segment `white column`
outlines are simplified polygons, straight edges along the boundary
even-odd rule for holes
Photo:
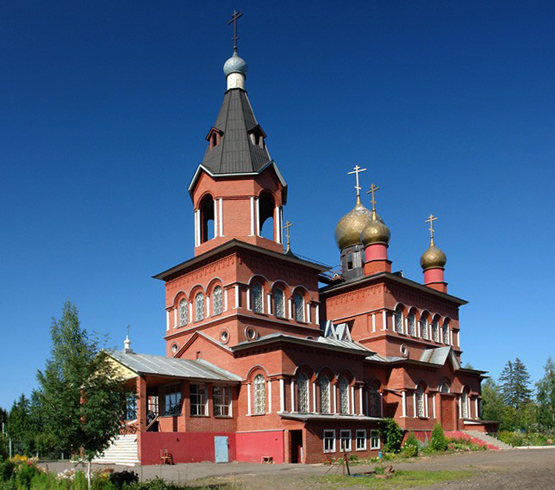
[[[247,288],[247,292],[246,296],[247,300],[247,310],[251,310],[251,301],[250,288]]]
[[[406,417],[406,394],[404,390],[402,393],[402,417]]]
[[[250,207],[251,225],[251,229],[250,236],[254,236],[255,232],[255,212],[254,201],[254,197],[250,197]]]
[[[379,393],[380,401],[380,411],[379,413],[380,417],[383,417],[383,393]]]
[[[218,200],[214,200],[213,202],[214,224],[214,237],[218,237],[219,235],[219,221],[218,204]]]
[[[256,204],[256,235],[259,236],[260,236],[260,206],[259,199],[257,198],[255,198]]]
[[[221,198],[218,199],[219,209],[219,236],[223,237],[223,199]]]
[[[206,296],[206,317],[209,317],[210,315],[210,297],[208,296]]]
[[[281,225],[280,214],[280,210],[279,206],[276,206],[274,212],[275,220],[275,226],[274,235],[277,243],[282,243],[281,240]]]
[[[337,387],[335,383],[333,386],[332,394],[333,392],[333,413],[337,413]]]
[[[436,404],[437,396],[435,393],[432,397],[432,399],[433,407],[432,405],[433,411],[433,418],[437,418],[436,409]]]
[[[279,209],[279,217],[280,227],[279,229],[280,243],[283,243],[283,209],[281,206]]]
[[[226,289],[224,289],[224,311],[227,311],[228,309],[228,290]]]
[[[272,413],[272,380],[268,380],[268,413]]]
[[[383,325],[382,330],[387,330],[387,312],[384,310],[382,313],[382,319]]]
[[[247,410],[247,415],[251,415],[252,411],[251,410],[251,385],[249,382],[247,385],[248,407]]]
[[[292,301],[289,297],[288,303],[289,309],[289,319],[290,319],[294,318],[292,316]]]
[[[372,317],[371,315],[372,321],[372,332],[376,332],[376,324],[375,313],[372,313]]]
[[[316,304],[315,307],[315,323],[319,324],[320,323],[319,310],[319,304]]]
[[[479,409],[478,398],[476,397],[474,401],[475,401],[475,410],[474,417],[475,419],[479,418]]]
[[[417,405],[416,396],[416,392],[413,392],[413,417],[417,417],[418,416]]]
[[[307,323],[311,323],[311,310],[310,303],[307,303],[306,307],[307,319]]]
[[[196,210],[195,213],[195,246],[199,246],[201,243],[201,239],[200,218],[200,210]]]
[[[237,283],[235,286],[235,304],[234,309],[236,309],[239,307],[240,303],[240,295],[239,286]]]
[[[179,326],[178,319],[178,308],[175,308],[174,311],[174,328],[177,328]],[[168,331],[169,329],[169,323],[168,325]],[[168,320],[169,322],[169,318],[168,316]]]
[[[351,386],[350,393],[349,408],[349,412],[350,414],[354,414],[356,413],[355,404],[355,393],[354,386]]]
[[[272,312],[271,306],[271,294],[267,294],[267,312],[266,312],[269,316]]]
[[[192,323],[193,321],[193,313],[194,303],[191,301],[189,304],[189,323]]]
[[[166,330],[167,332],[170,328],[170,313],[168,309],[166,312]]]
[[[359,390],[359,409],[360,415],[364,415],[363,404],[363,390],[362,386],[360,386],[358,392]]]
[[[458,396],[459,413],[459,418],[462,418],[462,397],[460,396]]]
[[[316,413],[317,409],[316,390],[316,383],[312,383],[313,391],[313,399],[312,412],[315,413]]]
[[[279,381],[280,393],[280,412],[284,412],[285,410],[285,392],[284,379],[280,377]]]
[[[425,393],[424,397],[425,407],[425,416],[428,417],[429,415],[429,402],[428,393]]]
[[[291,399],[291,412],[295,412],[295,384],[293,379],[291,379],[290,389]]]

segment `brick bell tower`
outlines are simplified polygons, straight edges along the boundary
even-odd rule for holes
[[[283,249],[282,222],[282,207],[286,204],[287,186],[276,164],[271,158],[266,145],[266,134],[256,119],[245,88],[248,66],[238,54],[236,45],[233,54],[226,62],[223,68],[227,81],[227,87],[222,105],[215,123],[206,136],[208,146],[203,160],[196,170],[188,189],[194,207],[195,239],[195,256],[202,254],[232,239],[236,239],[280,253]],[[272,230],[264,228],[265,222],[273,223]]]

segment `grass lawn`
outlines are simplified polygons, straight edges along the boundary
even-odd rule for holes
[[[360,477],[336,476],[338,475],[315,478],[318,482],[335,484],[339,483],[343,486],[355,486],[372,489],[403,489],[408,488],[423,487],[439,483],[465,479],[474,475],[474,473],[469,471],[404,471],[398,470],[392,478],[383,480],[378,479],[371,475]]]

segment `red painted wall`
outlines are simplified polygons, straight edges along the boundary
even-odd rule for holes
[[[185,463],[209,461],[215,462],[214,436],[227,436],[229,445],[229,461],[236,461],[236,437],[234,433],[226,433],[212,432],[208,433],[160,432],[146,432],[139,434],[139,440],[141,459],[141,463],[144,465],[160,464],[160,451],[166,449],[173,457],[174,463]]]
[[[237,449],[236,454],[237,461],[261,463],[261,456],[269,456],[273,458],[273,462],[277,464],[284,464],[284,431],[280,430],[272,431],[241,433],[236,433],[236,445]]]

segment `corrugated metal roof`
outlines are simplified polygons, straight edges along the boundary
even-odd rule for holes
[[[459,369],[460,365],[455,355],[454,354],[451,346],[445,346],[443,347],[434,348],[430,349],[426,349],[422,354],[420,361],[441,366],[445,365],[448,358],[450,358],[452,362],[455,369]]]
[[[331,414],[320,414],[298,413],[281,413],[279,414],[282,418],[289,419],[305,421],[316,420],[320,421],[325,420],[332,422],[347,421],[378,421],[382,420],[382,418],[357,415]]]
[[[203,379],[214,381],[241,381],[241,377],[222,369],[204,360],[194,360],[170,358],[154,355],[134,353],[127,353],[120,351],[106,351],[114,359],[138,374],[178,377],[180,378]]]
[[[226,92],[214,127],[223,133],[221,141],[217,146],[207,149],[202,164],[213,174],[226,174],[259,172],[272,160],[265,144],[261,147],[252,143],[249,133],[259,126],[254,114],[246,92],[240,89],[231,89]]]

